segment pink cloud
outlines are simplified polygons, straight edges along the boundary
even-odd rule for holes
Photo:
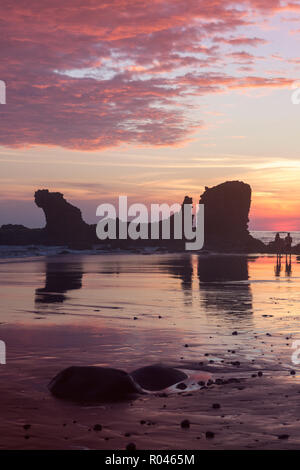
[[[202,0],[108,0],[67,0],[63,2],[56,0],[21,0],[14,2],[3,0],[0,13],[2,36],[0,55],[0,78],[7,82],[7,104],[1,108],[0,144],[10,146],[25,146],[37,144],[58,145],[69,148],[96,149],[130,143],[150,145],[177,145],[189,138],[190,134],[204,124],[200,121],[194,122],[190,115],[191,105],[185,101],[188,96],[219,92],[232,88],[251,87],[278,87],[289,86],[290,80],[279,77],[271,79],[260,76],[236,77],[226,73],[218,74],[212,68],[223,67],[233,59],[243,64],[254,64],[258,58],[246,51],[224,54],[222,47],[229,46],[258,47],[266,41],[262,38],[241,36],[239,28],[255,23],[256,14],[270,15],[279,11],[296,11],[297,3],[277,0],[216,0],[209,2]],[[248,72],[248,68],[239,68],[239,73]]]
[[[213,42],[222,43],[223,43],[234,46],[252,46],[254,47],[265,44],[269,42],[264,39],[256,37],[233,37],[227,38],[219,37],[215,37]]]

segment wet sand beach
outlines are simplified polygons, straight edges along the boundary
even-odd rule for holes
[[[292,361],[292,342],[300,339],[300,265],[293,256],[291,273],[283,262],[281,271],[276,270],[276,257],[226,255],[166,254],[119,254],[101,255],[65,255],[36,258],[0,260],[0,339],[6,342],[8,363],[0,365],[0,392],[1,396],[0,449],[124,449],[131,441],[140,449],[297,449],[300,442],[300,386],[297,366]],[[59,371],[71,365],[95,365],[119,368],[128,371],[159,362],[183,369],[211,374],[212,384],[199,390],[167,394],[142,395],[131,401],[87,406],[55,399],[47,389],[47,384]],[[189,420],[189,427],[180,427],[183,420]]]

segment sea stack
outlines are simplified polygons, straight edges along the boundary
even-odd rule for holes
[[[206,187],[204,192],[200,198],[200,204],[204,204],[204,219],[205,249],[220,251],[258,251],[266,249],[264,244],[258,240],[254,239],[249,233],[248,226],[251,201],[251,189],[250,185],[239,181],[229,181],[210,188]]]
[[[49,192],[47,189],[35,191],[35,202],[37,206],[43,209],[46,220],[45,232],[50,243],[57,244],[73,244],[88,243],[91,239],[91,227],[83,221],[80,209],[67,202],[62,194],[58,192]]]

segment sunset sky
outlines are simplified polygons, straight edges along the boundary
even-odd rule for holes
[[[130,202],[181,202],[187,193],[197,202],[204,188],[228,180],[243,180],[252,186],[251,228],[261,230],[300,230],[300,105],[292,104],[292,95],[300,84],[300,1],[260,0],[63,0],[19,0],[15,2],[2,0],[0,13],[1,41],[0,79],[5,81],[7,89],[7,104],[1,104],[0,149],[0,223],[21,223],[31,227],[44,225],[43,215],[33,202],[34,190],[41,188],[61,191],[69,201],[79,206],[88,222],[96,222],[96,206],[102,202],[115,202],[119,194],[128,195]]]

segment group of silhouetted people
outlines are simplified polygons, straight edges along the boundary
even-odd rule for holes
[[[274,246],[276,250],[277,255],[287,254],[285,255],[291,254],[292,238],[289,232],[286,237],[284,239],[280,237],[280,235],[278,232],[275,237]]]
[[[289,232],[285,238],[281,238],[279,233],[277,233],[274,242],[272,242],[273,247],[276,251],[277,256],[277,260],[276,264],[275,273],[276,276],[280,276],[281,268],[281,259],[282,255],[286,254],[286,263],[285,270],[288,277],[291,273],[291,256],[292,238]]]

